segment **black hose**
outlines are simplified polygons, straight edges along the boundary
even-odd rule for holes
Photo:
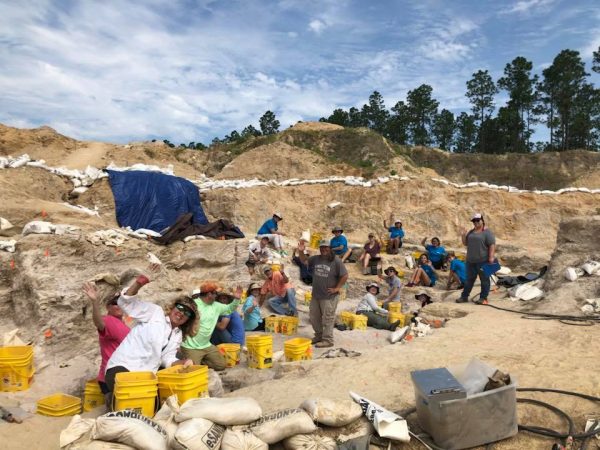
[[[536,320],[558,320],[565,324],[570,325],[590,326],[600,322],[600,315],[581,316],[563,315],[544,313],[540,313],[528,312],[499,307],[488,303],[485,305],[494,309],[513,313],[522,314],[522,318]],[[568,322],[586,322],[586,324],[572,323],[565,323]],[[471,299],[478,295],[476,293]]]

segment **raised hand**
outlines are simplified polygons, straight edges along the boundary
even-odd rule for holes
[[[89,299],[93,301],[97,301],[98,300],[98,296],[97,289],[94,283],[90,282],[86,282],[85,284],[84,282],[82,289],[84,293]]]

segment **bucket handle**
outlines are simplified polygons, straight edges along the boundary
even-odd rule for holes
[[[13,366],[12,364],[9,363],[2,365],[8,368],[19,376],[21,377],[25,377],[27,378],[34,375],[35,373],[35,368],[33,368],[30,375],[29,375],[26,373],[22,373]]]

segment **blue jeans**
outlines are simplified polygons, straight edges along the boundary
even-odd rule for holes
[[[271,308],[278,314],[284,315],[289,314],[297,315],[295,293],[295,288],[288,288],[284,297],[277,296],[271,297],[268,301]],[[283,306],[284,302],[288,304],[288,308],[287,309]]]
[[[461,299],[468,299],[477,277],[479,276],[481,284],[480,300],[487,299],[490,291],[490,278],[484,274],[481,268],[488,262],[486,261],[478,263],[472,263],[466,262],[466,278],[463,291],[461,295]]]
[[[219,330],[218,328],[215,328],[210,339],[211,344],[215,345],[215,346],[220,344],[227,343],[231,343],[233,342],[231,334],[227,329],[223,330]]]

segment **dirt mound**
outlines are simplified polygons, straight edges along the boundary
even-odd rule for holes
[[[43,155],[52,152],[62,153],[75,147],[77,141],[58,133],[53,129],[47,126],[43,126],[35,129],[22,129],[10,127],[0,124],[0,155],[10,155],[17,156],[24,153],[28,153],[33,158],[42,159]]]
[[[297,131],[330,131],[344,129],[344,127],[342,126],[325,122],[299,122],[290,128]]]
[[[265,180],[273,179],[282,180],[294,178],[317,178],[338,175],[359,175],[359,171],[345,164],[333,164],[317,154],[303,148],[295,147],[283,142],[276,142],[252,149],[242,154],[225,166],[215,178],[222,179],[250,179],[255,178]]]

